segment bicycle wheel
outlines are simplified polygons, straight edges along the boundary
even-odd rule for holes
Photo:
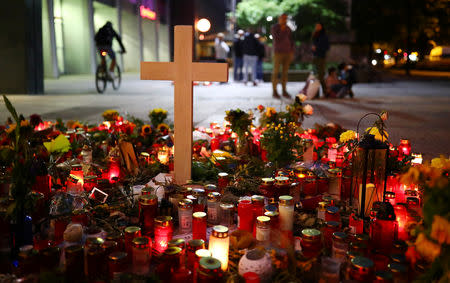
[[[97,68],[96,73],[95,82],[98,93],[103,93],[106,88],[107,84],[107,75],[105,71],[103,66],[99,65]]]
[[[114,80],[112,80],[112,85],[114,90],[115,90],[119,89],[121,82],[121,73],[120,68],[117,64],[116,67],[114,71]]]

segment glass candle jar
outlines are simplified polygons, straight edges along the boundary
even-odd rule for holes
[[[93,188],[97,186],[97,176],[93,175],[89,175],[89,176],[84,177],[84,183],[83,187],[84,191],[90,192]]]
[[[229,240],[230,241],[228,233],[228,228],[221,225],[213,226],[213,230],[209,240],[209,249],[213,257],[220,260],[221,264],[221,270],[226,271],[228,267]]]
[[[397,232],[398,226],[397,221],[393,220],[384,220],[376,218],[370,222],[370,235],[372,246],[376,249],[388,254],[390,254],[393,243],[397,238]]]
[[[252,202],[253,218],[253,236],[256,237],[256,219],[259,215],[260,216],[264,215],[265,210],[264,209],[264,197],[260,195],[253,195],[251,198]]]
[[[338,168],[333,168],[335,169],[330,169],[328,170],[329,176],[329,187],[328,191],[331,195],[335,196],[340,197],[341,193],[342,174],[342,170]]]
[[[114,252],[108,255],[108,269],[109,279],[110,281],[117,280],[119,279],[120,275],[127,271],[128,264],[127,253],[123,252]]]
[[[73,245],[65,248],[65,274],[68,281],[77,282],[82,282],[85,272],[84,257],[84,249],[82,245]]]
[[[257,217],[256,226],[256,240],[257,240],[259,244],[266,245],[269,243],[270,239],[270,217],[266,216],[259,216]]]
[[[331,221],[340,222],[341,220],[340,214],[339,212],[339,208],[334,206],[330,206],[326,208],[325,217],[325,221]]]
[[[292,196],[283,195],[279,197],[279,208],[280,230],[282,231],[292,231],[293,225],[294,209],[294,205]]]
[[[358,282],[372,282],[373,278],[374,271],[373,269],[374,265],[373,261],[368,258],[359,256],[355,256],[351,261],[351,265],[352,263],[350,274],[350,278]]]
[[[89,245],[87,249],[87,256],[86,260],[87,274],[88,281],[92,282],[95,281],[100,281],[105,279],[106,272],[106,266],[104,263],[106,258],[104,250],[101,246],[97,245]]]
[[[139,197],[139,221],[142,228],[142,234],[152,236],[154,229],[154,218],[157,216],[158,200],[157,196],[155,195],[146,194]]]
[[[200,259],[199,264],[197,283],[215,283],[220,282],[222,277],[223,277],[221,267],[221,262],[217,259],[213,257],[204,257]]]
[[[204,241],[206,241],[206,233],[207,223],[206,216],[207,216],[205,212],[194,212],[193,215],[192,233],[193,239],[200,239]]]
[[[327,203],[322,201],[318,203],[317,214],[317,218],[322,220],[325,221],[325,215],[326,211]]]
[[[184,265],[185,264],[186,250],[186,242],[185,240],[181,238],[176,238],[178,239],[173,239],[168,242],[168,248],[173,247],[177,247],[181,249],[180,254],[180,259],[179,257],[180,264]]]
[[[229,182],[229,177],[228,173],[224,172],[220,172],[219,174],[218,172],[218,187],[221,193],[223,193],[224,189],[228,186]]]
[[[147,237],[139,237],[132,240],[133,245],[132,252],[133,272],[136,274],[143,275],[148,273],[150,269],[151,249],[151,243]]]
[[[168,242],[172,239],[173,231],[172,217],[170,216],[159,216],[155,218],[155,233],[154,231],[155,239],[155,250],[159,252],[160,253],[164,252],[167,248]]]
[[[327,248],[331,248],[332,240],[332,235],[334,232],[338,232],[340,228],[340,224],[339,222],[331,221],[327,221],[329,222],[325,222],[325,227],[323,228],[324,240],[325,245]]]
[[[194,270],[196,260],[196,256],[195,254],[197,250],[204,249],[205,247],[205,241],[201,239],[192,239],[194,240],[190,240],[187,244],[187,267],[192,270]]]
[[[197,199],[197,203],[198,204],[194,205],[194,212],[201,211],[205,211],[205,209],[207,201],[206,193],[204,189],[200,188],[194,188],[192,191],[192,195],[196,197]]]
[[[117,243],[117,251],[125,251],[124,241],[124,237],[122,232],[110,232],[112,233],[108,233],[105,239],[107,240],[105,241],[113,241]]]
[[[74,174],[70,174],[67,180],[67,190],[66,190],[68,193],[77,194],[81,193],[83,190],[83,184],[82,180],[75,175]]]
[[[170,266],[170,278],[169,282],[192,282],[192,273],[189,269],[185,269],[183,257],[184,255],[183,250],[179,247],[172,246],[167,249],[164,253],[166,260]]]
[[[219,192],[217,186],[213,184],[207,184],[205,185],[205,189],[206,195],[207,195],[212,192]]]
[[[221,203],[220,206],[220,225],[227,226],[225,227],[229,227],[233,226],[234,222],[234,204],[230,203]]]
[[[214,225],[218,224],[220,220],[219,215],[220,204],[221,194],[217,192],[210,192],[209,194],[208,192],[207,209],[208,223]]]
[[[125,228],[124,233],[125,251],[126,249],[127,254],[131,256],[132,252],[132,246],[133,246],[132,242],[134,238],[141,237],[141,228],[136,226],[130,226]]]
[[[278,198],[283,195],[288,195],[290,191],[290,181],[288,177],[282,176],[277,176],[279,177],[275,177],[275,184],[274,197]]]
[[[179,227],[179,232],[183,234],[192,232],[192,213],[193,209],[192,205],[192,201],[188,199],[183,199],[183,200],[179,202],[178,207]]]
[[[347,236],[348,235],[343,232],[334,232],[332,235],[332,257],[341,262],[345,261],[347,252],[348,250]]]
[[[317,190],[319,194],[324,194],[322,193],[328,192],[329,183],[329,179],[327,177],[323,176],[322,176],[317,179]]]
[[[303,228],[300,242],[302,250],[302,253],[305,257],[310,258],[315,257],[319,255],[322,249],[322,246],[321,233],[319,230],[315,229],[304,229]]]
[[[193,212],[202,211],[200,210],[199,209],[198,202],[198,198],[192,194],[188,195],[187,194],[186,199],[193,201],[192,202],[192,204]]]
[[[247,198],[243,198],[239,200],[238,209],[238,229],[240,230],[244,230],[250,232],[254,231],[253,230],[253,207],[251,201],[251,199]]]
[[[313,175],[312,175],[304,178],[303,177],[302,184],[302,191],[304,195],[309,196],[313,196],[317,195],[317,184],[316,177]]]
[[[393,277],[393,283],[404,283],[409,282],[408,277],[408,269],[407,265],[393,262],[394,263],[390,263],[388,266],[389,271],[392,273]]]
[[[171,194],[169,197],[169,201],[171,204],[173,209],[172,210],[172,217],[178,218],[178,203],[184,199],[184,195],[180,193],[176,194]]]
[[[266,211],[264,214],[264,216],[266,216],[270,218],[270,242],[275,246],[279,244],[279,219],[279,215],[278,211]]]
[[[262,181],[260,186],[259,187],[260,193],[264,196],[268,198],[273,198],[274,196],[274,187],[275,179],[271,178],[262,178],[261,181]]]

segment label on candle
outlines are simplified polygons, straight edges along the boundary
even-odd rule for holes
[[[207,214],[208,212],[208,217],[210,221],[217,221],[218,216],[217,209],[216,207],[208,207]]]
[[[188,215],[184,215],[181,217],[180,226],[183,230],[185,229],[187,230],[191,228],[192,226],[192,220]]]
[[[256,240],[262,242],[269,241],[270,237],[270,229],[258,228],[256,230]]]

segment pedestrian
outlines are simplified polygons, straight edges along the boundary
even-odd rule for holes
[[[334,67],[330,67],[328,70],[328,75],[326,79],[325,80],[326,85],[326,89],[324,92],[327,97],[334,98],[342,98],[346,96],[349,92],[349,89],[346,81],[345,80],[341,80],[339,79],[337,69]]]
[[[255,37],[258,41],[258,52],[257,57],[258,55],[257,68],[257,74],[256,76],[258,81],[262,82],[263,80],[263,62],[265,55],[265,47],[261,37],[259,34],[255,34]]]
[[[291,29],[287,25],[287,14],[282,14],[278,19],[278,23],[272,26],[271,33],[273,40],[274,53],[273,58],[272,87],[273,85],[273,98],[281,98],[277,91],[278,79],[279,67],[282,67],[281,79],[282,89],[282,95],[285,97],[290,98],[290,95],[287,93],[286,86],[288,79],[288,74],[289,66],[293,58],[294,48],[294,42],[292,37],[292,33]]]
[[[234,58],[234,66],[233,64],[234,70],[234,81],[242,81],[243,77],[242,69],[243,65],[243,60],[242,43],[244,39],[244,31],[242,30],[238,30],[238,32],[235,37],[233,44]]]
[[[316,23],[315,30],[312,37],[313,44],[312,46],[313,58],[313,62],[315,69],[315,73],[320,82],[322,86],[322,91],[324,96],[327,97],[326,84],[324,79],[326,62],[326,54],[329,49],[329,44],[328,37],[324,28],[323,24],[319,22],[320,23]],[[320,95],[316,96],[319,97]]]
[[[228,46],[224,40],[224,34],[222,33],[218,33],[216,38],[215,41],[215,57],[217,62],[223,63],[227,62],[228,53],[230,50],[229,46]]]
[[[352,90],[352,87],[356,80],[355,77],[355,72],[352,65],[343,62],[338,65],[338,72],[337,72],[339,79],[347,85],[348,89],[348,93],[351,99],[355,96]]]
[[[249,74],[251,71],[251,77],[254,86],[257,86],[257,81],[256,83],[257,75],[257,70],[256,72],[258,57],[258,48],[259,42],[255,37],[253,32],[250,29],[245,35],[243,42],[243,59],[244,81],[246,85],[249,80]]]

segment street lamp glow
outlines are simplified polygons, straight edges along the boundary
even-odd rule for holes
[[[379,54],[380,54],[382,50],[379,48],[377,50],[376,48],[376,53]]]
[[[385,56],[384,54],[384,59],[387,60],[388,60],[392,57],[390,55],[386,54]]]
[[[273,20],[273,17],[271,16],[267,16],[266,20],[269,22]]]
[[[373,59],[371,62],[372,65],[375,66],[377,65],[377,60]]]
[[[205,18],[203,18],[199,20],[196,25],[197,30],[199,30],[201,32],[205,33],[210,30],[211,26],[211,24],[209,20]]]
[[[270,37],[268,38],[273,39],[273,36],[271,35],[268,36]]]
[[[407,57],[412,61],[417,61],[418,57],[418,53],[417,52],[413,52]]]

